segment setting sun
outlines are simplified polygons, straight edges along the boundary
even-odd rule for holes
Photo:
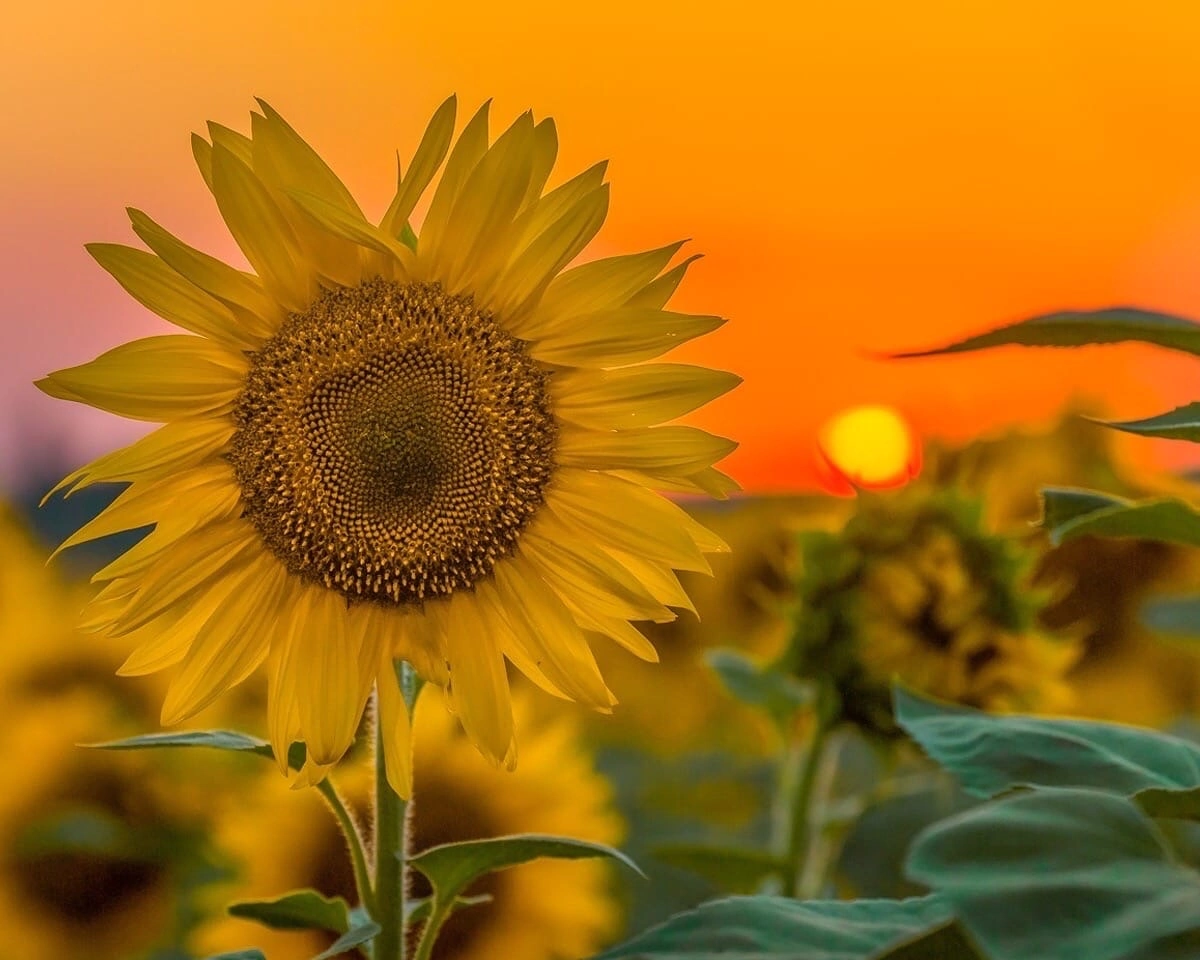
[[[920,447],[915,441],[911,427],[897,411],[889,407],[870,405],[851,408],[836,415],[823,426],[818,436],[818,459],[822,478],[831,492],[849,494],[855,489],[882,489],[903,485],[918,474],[921,462]]]

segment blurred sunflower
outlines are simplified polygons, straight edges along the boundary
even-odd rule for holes
[[[1050,635],[1036,626],[1035,617],[1046,596],[1029,588],[1027,580],[1038,555],[1009,539],[988,534],[982,527],[982,503],[951,493],[912,487],[894,495],[862,496],[856,513],[839,533],[811,532],[801,535],[802,555],[796,585],[793,639],[786,660],[800,676],[833,680],[842,717],[869,731],[890,736],[896,732],[890,705],[890,684],[895,677],[933,696],[985,709],[1060,712],[1071,702],[1065,675],[1080,653],[1075,637]]]
[[[522,764],[511,776],[486,765],[459,729],[436,690],[428,687],[417,704],[414,736],[415,776],[420,794],[413,825],[415,850],[443,843],[520,832],[552,833],[611,844],[620,841],[623,827],[613,810],[610,788],[578,746],[575,726],[562,716],[549,723],[539,722],[526,696],[514,697],[515,712],[524,731]],[[462,910],[449,920],[433,955],[442,960],[486,960],[510,956],[530,960],[588,956],[616,932],[619,915],[611,894],[609,869],[603,862],[542,860],[486,876],[469,892],[492,895],[493,901]],[[345,844],[332,817],[314,791],[289,791],[280,779],[271,776],[229,807],[218,830],[218,840],[245,870],[243,883],[230,894],[239,899],[266,899],[303,886],[355,903],[353,874]],[[239,949],[254,942],[274,960],[304,960],[330,945],[332,938],[318,933],[269,931],[243,920],[222,917],[198,931],[196,947],[203,952]],[[344,796],[360,810],[367,806],[371,774],[363,764],[346,764],[333,774]],[[415,877],[413,894],[428,895],[424,879]]]
[[[729,543],[731,552],[713,559],[713,577],[682,573],[680,579],[694,603],[692,611],[669,623],[653,624],[644,629],[660,655],[660,663],[648,664],[609,650],[598,653],[599,661],[621,703],[612,716],[586,725],[587,734],[595,741],[608,744],[633,744],[657,753],[674,754],[689,750],[731,749],[740,755],[772,749],[772,729],[760,712],[730,698],[704,660],[705,651],[718,647],[734,647],[759,655],[776,655],[786,641],[787,621],[785,614],[794,537],[797,529],[836,527],[846,518],[847,500],[828,497],[783,497],[743,497],[722,504],[688,503],[687,508],[697,519]]]
[[[194,335],[157,336],[133,342],[38,382],[47,394],[166,426],[66,477],[60,489],[113,480],[130,484],[116,501],[61,546],[151,524],[155,530],[97,575],[107,584],[84,617],[89,626],[135,645],[121,672],[138,675],[177,665],[161,714],[167,725],[189,718],[267,660],[269,735],[280,758],[294,738],[307,741],[309,760],[300,782],[319,780],[350,745],[371,686],[378,680],[388,768],[397,791],[408,793],[407,724],[391,658],[407,658],[425,678],[449,687],[462,726],[487,757],[512,767],[516,752],[505,657],[547,691],[603,711],[614,703],[588,644],[601,635],[652,661],[655,650],[629,621],[667,621],[689,603],[674,570],[710,571],[705,555],[726,546],[655,489],[723,494],[734,484],[712,466],[736,445],[689,426],[659,426],[730,390],[738,377],[684,364],[643,364],[724,321],[663,310],[691,261],[666,269],[680,244],[567,268],[605,220],[609,195],[601,163],[544,194],[558,149],[554,123],[524,114],[490,145],[486,104],[453,141],[454,98],[437,110],[380,225],[373,225],[335,174],[276,112],[261,101],[248,137],[216,124],[193,142],[195,158],[224,220],[256,273],[238,271],[182,243],[139,210],[130,212],[134,230],[154,253],[112,244],[91,245],[89,251],[137,300]],[[417,238],[407,221],[445,158],[445,165]]]
[[[190,921],[186,906],[191,886],[203,881],[210,866],[201,856],[204,831],[203,798],[187,795],[144,755],[107,753],[79,748],[77,743],[95,738],[111,719],[111,705],[92,694],[77,692],[35,704],[6,718],[1,739],[7,756],[19,758],[19,776],[10,777],[0,795],[0,933],[10,960],[135,960],[157,949],[180,947]]]

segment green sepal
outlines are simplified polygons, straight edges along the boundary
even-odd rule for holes
[[[1193,402],[1156,416],[1132,421],[1093,421],[1110,428],[1142,436],[1200,442],[1200,403]]]
[[[83,745],[93,749],[123,750],[156,749],[178,747],[202,747],[235,752],[250,753],[274,760],[274,752],[267,741],[237,731],[223,730],[181,731],[138,735],[117,740]],[[288,761],[290,768],[298,770],[304,766],[306,758],[305,743],[295,742],[289,746]]]
[[[956,777],[971,795],[989,797],[1020,787],[1057,788],[1086,788],[1130,798],[1152,816],[1200,819],[1200,748],[1189,741],[1153,730],[1095,721],[1053,719],[1020,715],[993,715],[965,707],[942,704],[898,686],[894,688],[895,715],[900,726],[940,765]]]
[[[349,905],[341,896],[330,900],[311,888],[292,892],[273,900],[247,901],[228,905],[227,912],[232,916],[255,921],[273,929],[286,930],[309,929],[323,930],[338,934],[345,934],[351,928]]]
[[[1129,799],[1091,790],[1041,790],[1012,796],[957,815],[927,830],[915,843],[908,859],[908,874],[942,895],[990,960],[1194,960],[1200,923],[1200,874],[1175,862],[1164,836]]]
[[[1138,538],[1200,546],[1200,515],[1184,502],[1173,498],[1133,501],[1112,497],[1095,491],[1064,488],[1048,488],[1043,490],[1043,525],[1055,545],[1081,535]]]
[[[797,711],[811,704],[815,697],[812,685],[802,681],[772,664],[760,665],[741,651],[725,648],[708,651],[703,658],[718,676],[729,693],[740,701],[763,709],[782,730],[790,727]]]
[[[1091,311],[1064,311],[1044,314],[939,347],[891,354],[892,359],[915,358],[974,351],[1009,345],[1045,347],[1070,347],[1138,341],[1200,355],[1200,325],[1179,316],[1123,306]]]
[[[713,883],[719,889],[730,894],[749,894],[757,892],[768,878],[781,875],[785,865],[781,858],[763,850],[694,843],[690,844],[680,843],[657,846],[650,851],[656,859],[666,864],[698,874]]]
[[[730,957],[739,960],[795,960],[800,957],[824,960],[869,960],[883,950],[945,924],[952,916],[948,903],[934,896],[904,900],[800,901],[779,897],[755,896],[715,900],[680,914],[597,956],[594,960],[707,960]]]
[[[364,920],[353,925],[333,944],[328,948],[312,958],[312,960],[332,960],[342,954],[366,944],[379,934],[381,930],[380,925],[370,920]]]

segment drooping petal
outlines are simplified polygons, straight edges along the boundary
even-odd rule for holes
[[[450,666],[451,690],[454,706],[465,731],[485,756],[494,763],[512,769],[516,762],[511,696],[503,658],[493,638],[488,633],[471,594],[458,593],[449,598],[444,642]]]
[[[53,372],[35,384],[48,395],[84,403],[128,418],[162,422],[211,413],[229,407],[242,388],[246,361],[206,338],[184,335],[167,335],[146,338],[121,345],[84,364]]]
[[[386,774],[389,784],[398,795],[405,799],[411,798],[413,789],[413,755],[411,737],[411,722],[395,670],[395,665],[389,653],[384,652],[379,665],[377,719],[382,736]]]
[[[248,562],[236,575],[226,577],[233,589],[198,631],[167,691],[162,710],[162,723],[172,725],[193,716],[227,690],[244,680],[268,655],[270,626],[278,618],[280,598],[286,576],[284,567],[270,554],[261,554]]]
[[[653,426],[683,415],[707,403],[737,386],[742,379],[734,374],[698,366],[678,364],[648,364],[611,370],[569,370],[555,373],[549,382],[556,415],[586,427],[603,430]]]

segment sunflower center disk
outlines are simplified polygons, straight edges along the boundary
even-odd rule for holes
[[[439,285],[374,280],[355,288],[326,291],[305,314],[292,316],[255,356],[235,412],[238,427],[230,455],[245,498],[246,512],[274,553],[296,574],[356,598],[408,605],[470,587],[515,547],[518,534],[538,508],[553,468],[554,428],[544,373],[516,341],[468,297],[444,295]]]

